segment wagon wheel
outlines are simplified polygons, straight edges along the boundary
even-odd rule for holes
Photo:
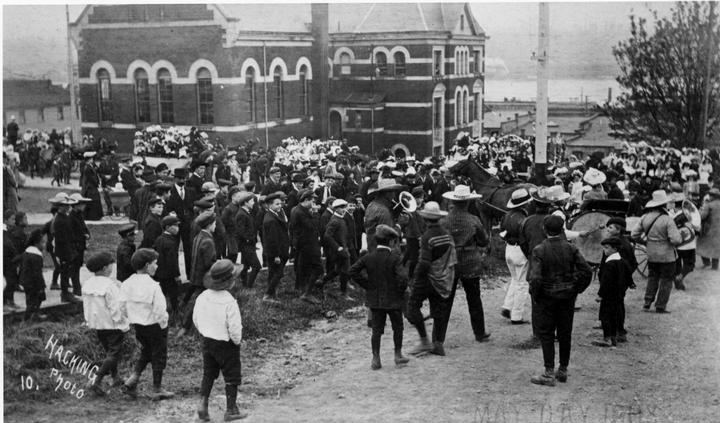
[[[637,271],[644,277],[648,277],[648,260],[646,246],[639,243],[634,243],[634,253],[638,264]]]

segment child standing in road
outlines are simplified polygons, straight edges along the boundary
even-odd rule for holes
[[[23,286],[26,298],[26,309],[24,319],[29,320],[35,317],[43,319],[47,317],[38,313],[41,304],[46,298],[45,288],[46,287],[42,271],[43,269],[43,250],[46,240],[43,229],[36,229],[31,234],[27,243],[27,247],[20,257],[20,266],[19,279]]]
[[[129,330],[125,307],[121,297],[121,283],[110,278],[112,274],[115,261],[109,252],[98,252],[89,257],[86,264],[87,269],[95,275],[84,282],[82,288],[83,310],[86,323],[90,329],[94,329],[105,352],[106,356],[102,364],[89,388],[96,396],[105,396],[106,394],[101,385],[103,377],[110,374],[113,379],[113,386],[121,386],[122,382],[118,375],[118,365],[121,358],[125,332]]]
[[[624,297],[628,279],[627,274],[629,270],[627,264],[621,257],[619,251],[622,246],[622,241],[616,237],[604,239],[601,244],[606,257],[599,270],[599,277],[600,287],[599,294],[601,298],[599,316],[603,331],[603,340],[592,341],[593,345],[604,347],[616,346],[621,312],[624,308]]]
[[[376,233],[377,249],[360,258],[350,269],[350,275],[353,280],[366,290],[366,303],[371,311],[371,322],[372,332],[371,343],[373,356],[371,366],[373,370],[381,369],[380,350],[380,341],[385,327],[386,317],[390,317],[393,333],[393,338],[395,349],[395,366],[401,366],[408,363],[409,359],[403,356],[401,351],[403,336],[403,321],[402,310],[405,299],[404,294],[407,287],[408,277],[402,262],[402,257],[395,251],[398,243],[399,235],[393,228],[382,224],[377,226]],[[367,278],[361,274],[363,270],[367,272]]]

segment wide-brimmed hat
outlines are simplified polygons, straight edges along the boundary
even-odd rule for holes
[[[670,196],[663,190],[657,190],[652,193],[652,198],[645,206],[645,208],[651,208],[663,205],[674,201],[674,196]]]
[[[443,193],[443,197],[452,201],[467,201],[482,198],[482,195],[478,194],[472,193],[469,186],[460,184],[456,186],[454,190]]]
[[[605,174],[597,169],[593,168],[589,168],[583,177],[583,180],[590,185],[594,186],[595,185],[601,184],[605,182],[607,178]]]
[[[204,182],[201,187],[201,192],[204,193],[214,193],[218,191],[218,190],[214,183],[209,181],[208,182]]]
[[[547,197],[546,194],[547,188],[542,188],[538,189],[531,192],[531,199],[537,203],[546,204],[551,204],[552,200]]]
[[[565,191],[562,186],[558,185],[554,185],[549,187],[545,190],[545,197],[552,202],[556,202],[563,201],[569,198],[570,194]]]
[[[395,191],[403,189],[403,185],[397,183],[394,179],[386,178],[381,178],[383,179],[378,179],[377,183],[377,187],[370,188],[367,193],[369,194],[381,192]]]
[[[533,199],[527,189],[521,188],[514,191],[513,192],[510,199],[507,204],[507,208],[512,209],[517,208],[529,203]]]
[[[446,216],[448,212],[441,210],[439,204],[433,201],[430,201],[424,205],[423,209],[416,211],[421,217],[432,220],[436,220]]]
[[[208,272],[204,277],[203,282],[204,286],[208,289],[220,291],[228,289],[232,287],[240,274],[241,267],[236,267],[232,261],[227,259],[222,259],[217,261],[213,264]]]
[[[79,193],[74,193],[70,195],[69,194],[69,198],[78,202],[79,203],[85,203],[93,201],[89,198],[83,196]]]
[[[337,199],[335,200],[334,200],[331,206],[332,209],[334,209],[338,207],[344,207],[348,205],[347,201],[346,201],[342,199]]]
[[[54,197],[48,200],[49,202],[53,204],[68,205],[73,205],[78,203],[78,201],[72,198],[68,195],[65,193],[60,192],[62,193],[57,193]]]

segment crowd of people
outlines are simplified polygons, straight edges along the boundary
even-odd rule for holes
[[[353,283],[365,290],[371,336],[371,369],[381,369],[380,346],[387,317],[391,321],[396,366],[405,366],[410,360],[402,352],[403,316],[418,332],[418,345],[409,353],[445,356],[444,342],[456,291],[460,283],[465,292],[473,335],[478,342],[489,341],[480,289],[484,257],[492,232],[487,220],[477,216],[476,200],[481,200],[471,182],[452,173],[454,162],[472,159],[508,185],[526,180],[532,173],[533,144],[525,140],[459,137],[449,157],[396,157],[386,150],[371,158],[345,142],[290,138],[273,150],[255,150],[253,145],[230,150],[194,134],[150,128],[136,136],[136,147],[179,157],[174,141],[191,150],[188,167],[148,166],[146,161],[99,150],[86,152],[79,195],[59,193],[50,200],[53,219],[21,241],[23,220],[14,212],[5,212],[5,305],[10,305],[19,281],[26,291],[28,319],[41,318],[39,308],[46,292],[37,258],[45,249],[57,264],[50,289],[60,289],[62,302],[83,302],[88,325],[95,330],[107,354],[92,390],[104,396],[103,375],[118,378],[119,345],[131,324],[142,352],[130,378],[118,381],[128,395],[135,396],[142,372],[149,363],[153,370],[153,395],[159,400],[173,395],[161,387],[167,354],[168,328],[175,327],[179,337],[198,331],[203,341],[203,374],[198,417],[208,421],[208,395],[221,370],[226,381],[227,420],[244,416],[235,403],[240,377],[239,344],[243,333],[237,298],[240,290],[252,290],[261,267],[267,267],[267,284],[261,299],[271,306],[281,301],[277,294],[289,261],[294,262],[294,293],[309,305],[318,305],[330,289],[345,297]],[[630,228],[623,217],[608,220],[599,270],[600,319],[604,333],[594,344],[608,348],[626,341],[624,291],[635,286],[632,276],[637,265],[631,243],[646,242],[649,273],[643,308],[667,314],[671,289],[681,289],[694,267],[695,248],[707,266],[717,270],[720,253],[720,191],[717,187],[718,151],[656,148],[640,143],[606,156],[594,155],[583,161],[558,151],[545,176],[529,179],[540,187],[534,191],[519,187],[508,201],[500,228],[511,278],[501,313],[515,325],[532,322],[529,344],[542,347],[544,371],[530,380],[544,386],[567,381],[575,298],[589,286],[594,272],[572,241],[589,233],[571,231],[566,222],[590,200],[615,199],[629,201],[627,216],[641,216],[639,225]],[[116,255],[97,251],[84,260],[90,234],[84,220],[118,212],[109,193],[117,189],[128,194],[127,212],[134,223],[121,227]],[[683,201],[695,202],[701,215],[702,227],[674,219]],[[421,310],[428,300],[434,328],[428,335]],[[84,284],[79,282],[79,269],[84,263],[95,276]],[[555,337],[559,343],[559,368],[555,370]],[[414,201],[398,198],[401,191],[409,192]]]

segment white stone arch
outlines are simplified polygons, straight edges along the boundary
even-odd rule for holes
[[[153,78],[157,78],[157,75],[160,69],[164,68],[168,70],[170,74],[173,81],[176,81],[178,78],[177,70],[172,63],[166,60],[160,60],[155,62],[152,66],[152,72]]]
[[[152,67],[147,61],[137,59],[130,63],[126,71],[126,79],[134,84],[135,82],[134,76],[135,72],[139,69],[144,69],[148,76],[148,84],[156,84],[156,75],[152,72]]]
[[[219,77],[217,70],[214,64],[210,61],[206,59],[199,59],[193,62],[189,68],[188,74],[188,78],[191,83],[197,83],[197,75],[198,71],[202,68],[206,68],[210,73],[213,81],[218,81]]]
[[[400,52],[401,52],[405,55],[406,65],[411,57],[408,49],[403,46],[394,46],[390,51],[390,55],[393,59],[393,64],[394,62],[394,57],[395,53]]]
[[[340,57],[342,53],[347,53],[350,55],[352,64],[355,60],[355,56],[354,53],[350,48],[346,47],[339,47],[335,52],[334,57],[331,63],[340,64]]]
[[[314,79],[312,77],[312,67],[309,59],[308,58],[303,56],[299,58],[296,64],[295,73],[298,77],[299,79],[300,70],[303,65],[307,66],[307,70],[306,79],[310,80]]]
[[[381,52],[382,52],[386,55],[387,63],[387,64],[391,64],[395,62],[389,50],[385,47],[381,46],[377,46],[372,51],[370,59],[371,63],[375,63],[375,59],[376,53]]]
[[[246,58],[241,67],[240,76],[244,84],[245,82],[247,73],[247,69],[252,67],[255,71],[256,82],[260,82],[259,79],[263,77],[260,66],[255,59],[251,58]]]
[[[473,85],[472,92],[475,93],[482,93],[483,88],[482,81],[480,80],[476,80]]]
[[[446,86],[442,83],[439,83],[434,87],[432,97],[434,98],[442,96],[444,98],[446,90]]]
[[[111,83],[117,79],[115,70],[113,66],[108,61],[104,60],[99,60],[91,66],[89,78],[96,83],[98,82],[97,74],[100,69],[106,69],[110,77]]]
[[[268,77],[271,81],[273,77],[274,79],[275,68],[279,66],[281,69],[281,73],[282,75],[281,80],[287,80],[288,76],[287,66],[283,59],[279,57],[275,57],[271,62],[269,68],[269,72]]]

